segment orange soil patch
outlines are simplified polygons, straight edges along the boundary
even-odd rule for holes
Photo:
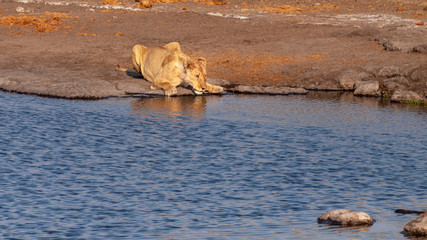
[[[325,56],[316,54],[314,55],[309,55],[308,57],[312,59],[322,60],[325,58],[323,57]]]
[[[334,5],[326,4],[328,5],[305,5],[295,6],[287,5],[275,6],[273,7],[269,6],[257,7],[256,10],[266,12],[281,14],[293,14],[305,12],[309,12],[327,10],[336,10],[340,9],[338,6]]]
[[[43,33],[41,32],[47,33],[58,30],[63,23],[64,22],[64,18],[68,18],[69,16],[63,13],[45,12],[42,16],[38,17],[34,16],[8,16],[0,18],[0,25],[4,25],[11,26],[20,25],[26,27],[35,27],[34,32]]]

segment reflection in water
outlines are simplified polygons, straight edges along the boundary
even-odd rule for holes
[[[206,111],[206,105],[207,101],[206,97],[200,96],[196,97],[192,96],[184,96],[182,97],[154,98],[144,98],[136,101],[132,103],[132,111],[139,113],[143,113],[147,110],[153,110],[153,111],[167,115],[178,116],[187,116],[200,117],[204,115]]]
[[[348,227],[344,226],[332,225],[320,224],[319,227],[320,229],[332,232],[341,232],[345,231],[349,233],[356,233],[367,232],[371,229],[370,228],[369,226],[350,226]]]

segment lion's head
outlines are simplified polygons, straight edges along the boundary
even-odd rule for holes
[[[206,68],[206,59],[202,57],[200,57],[195,60],[192,59],[188,60],[185,66],[186,75],[185,82],[192,87],[193,92],[197,95],[200,95],[207,91],[207,86],[206,81],[207,77]]]

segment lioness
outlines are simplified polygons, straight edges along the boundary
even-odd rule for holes
[[[200,95],[206,92],[215,93],[219,93],[223,91],[223,87],[212,85],[206,82],[207,75],[206,72],[206,59],[201,57],[196,60],[193,59],[182,52],[179,43],[175,42],[172,42],[162,47],[156,47],[148,48],[138,44],[133,47],[133,51],[132,60],[135,70],[142,74],[145,79],[152,83],[151,89],[163,89],[166,96],[171,96],[177,93],[176,86],[190,87],[196,95]]]

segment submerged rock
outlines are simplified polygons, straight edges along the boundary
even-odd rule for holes
[[[423,211],[410,210],[406,209],[397,209],[393,212],[403,214],[418,214],[418,215],[423,213],[426,212],[427,212],[427,209]]]
[[[411,221],[405,225],[404,230],[405,233],[411,236],[422,237],[427,237],[427,213],[425,212],[417,217],[417,218]]]
[[[338,209],[326,213],[320,216],[317,220],[318,223],[323,224],[339,225],[346,226],[370,226],[374,223],[374,219],[370,217],[367,213],[363,212],[355,212],[345,209]]]

